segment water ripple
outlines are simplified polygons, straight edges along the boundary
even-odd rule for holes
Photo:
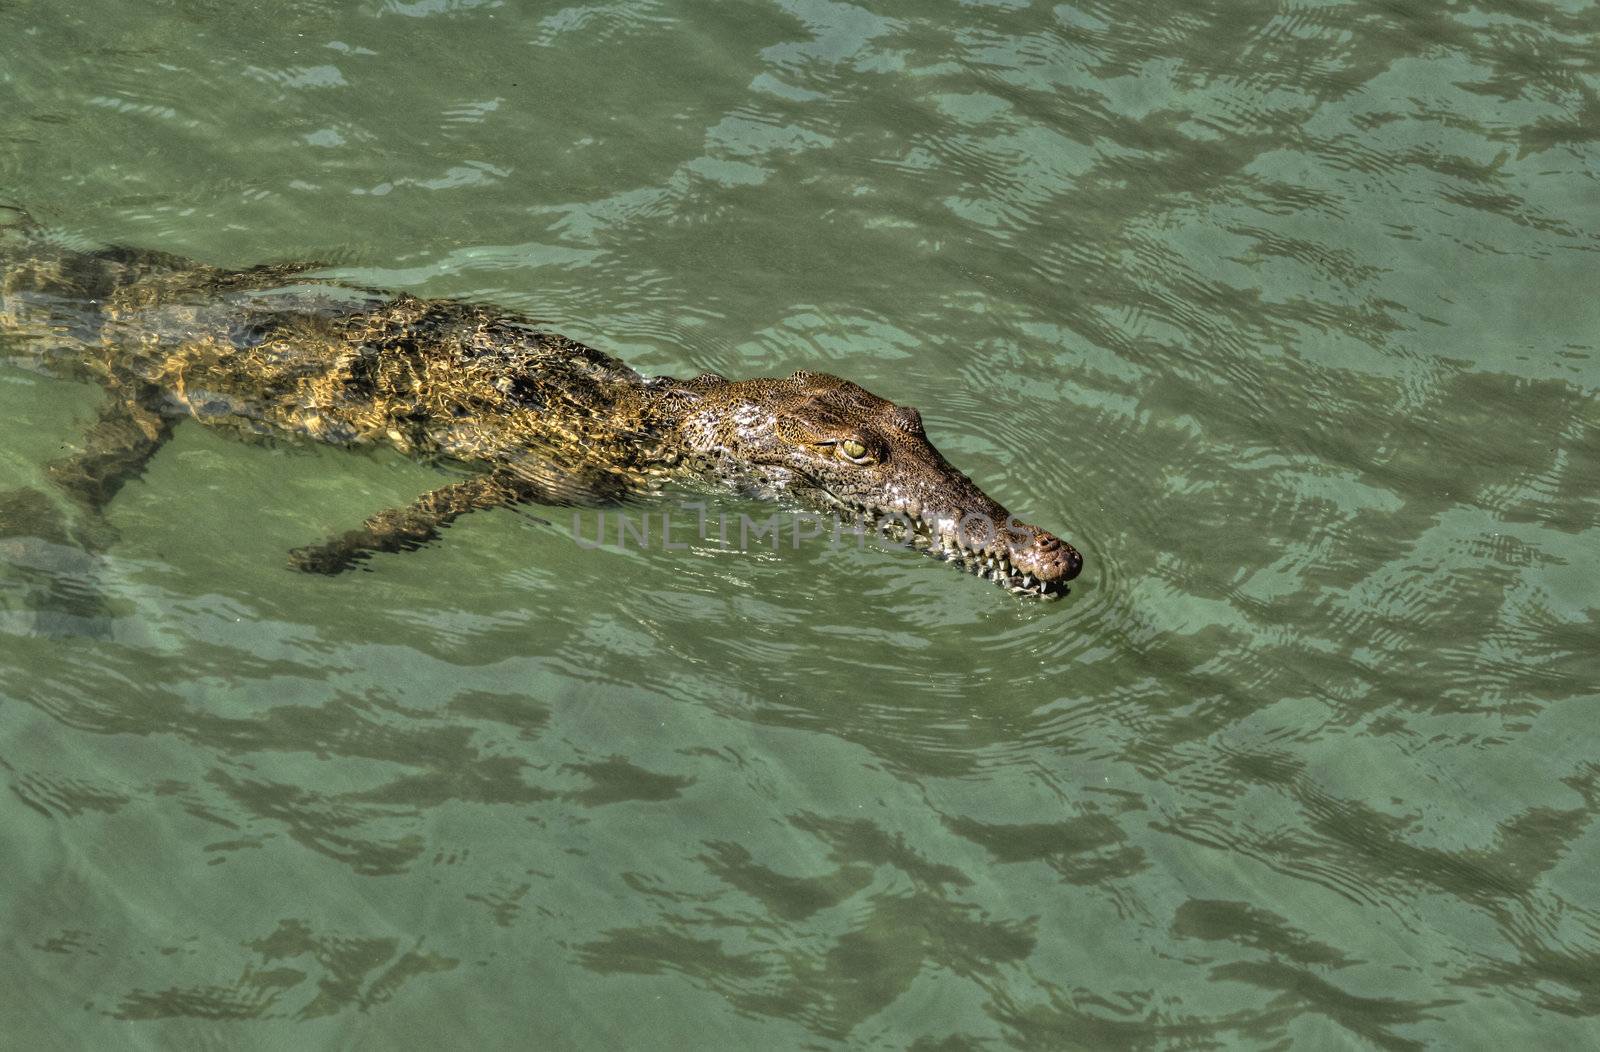
[[[539,1029],[556,1044],[985,1046],[1307,1044],[1583,1046],[1599,1010],[1600,896],[1591,873],[1600,775],[1589,754],[1596,676],[1600,363],[1593,286],[1599,23],[1591,4],[974,2],[948,12],[814,0],[724,6],[643,0],[522,8],[473,0],[299,2],[262,8],[0,5],[10,51],[0,123],[0,200],[22,203],[74,245],[145,244],[232,266],[285,258],[335,259],[349,281],[504,305],[657,373],[750,376],[824,367],[923,412],[933,441],[998,499],[1083,549],[1087,569],[1062,603],[1026,605],[916,555],[880,546],[582,548],[563,508],[472,516],[436,544],[335,581],[289,574],[283,553],[438,484],[434,468],[333,450],[234,445],[187,427],[112,504],[107,552],[85,554],[37,513],[44,468],[95,413],[91,386],[0,367],[0,775],[20,807],[0,828],[19,979],[0,1007],[9,1030],[42,1011],[88,1046],[127,1019],[293,1043],[313,1024],[383,1044]],[[559,1019],[524,993],[558,991]]]

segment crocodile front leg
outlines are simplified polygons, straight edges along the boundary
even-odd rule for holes
[[[506,506],[539,498],[536,487],[508,475],[489,473],[470,477],[423,494],[406,507],[387,509],[367,519],[361,527],[321,544],[294,549],[290,554],[290,567],[311,573],[336,574],[350,569],[376,552],[412,551],[438,538],[440,531],[460,516],[475,510]]]
[[[25,606],[35,617],[34,631],[50,635],[109,635],[112,615],[98,578],[102,563],[98,557],[116,537],[103,516],[104,508],[126,482],[138,476],[171,433],[171,422],[153,407],[153,392],[136,386],[115,385],[77,453],[47,465],[47,474],[81,511],[75,516],[59,500],[32,488],[0,492],[0,538],[10,538],[0,545],[0,560],[8,565],[8,576],[16,575],[29,584]]]
[[[80,451],[47,466],[47,474],[74,502],[97,518],[123,485],[140,475],[151,458],[172,434],[172,421],[152,406],[156,396],[152,390],[113,388],[95,423],[86,434]]]

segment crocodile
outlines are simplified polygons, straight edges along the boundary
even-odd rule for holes
[[[448,524],[471,511],[519,505],[604,506],[658,492],[670,481],[736,492],[850,520],[1026,597],[1058,598],[1083,567],[1079,551],[1047,531],[1020,521],[946,460],[928,439],[919,413],[826,372],[736,380],[709,372],[690,378],[646,377],[606,353],[546,330],[526,316],[470,302],[397,294],[315,275],[326,264],[275,264],[227,270],[158,251],[117,247],[83,250],[63,245],[21,214],[0,228],[0,354],[29,368],[92,380],[106,389],[105,401],[76,451],[48,466],[48,476],[80,514],[99,517],[122,486],[137,475],[186,418],[249,440],[290,436],[350,448],[388,447],[447,471],[449,480],[405,506],[380,511],[349,531],[289,553],[290,566],[312,573],[340,574],[378,553],[412,550],[435,540]]]

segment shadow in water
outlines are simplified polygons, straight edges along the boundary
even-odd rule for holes
[[[22,488],[0,492],[0,631],[53,638],[78,637],[105,639],[112,635],[113,614],[101,584],[103,563],[97,552],[110,540],[111,532],[103,523],[82,525],[71,522],[56,501],[38,489]]]

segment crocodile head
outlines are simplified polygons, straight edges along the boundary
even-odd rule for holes
[[[1057,599],[1082,568],[1082,556],[1069,544],[1035,526],[1022,523],[948,462],[926,438],[919,412],[878,397],[850,382],[829,374],[797,372],[790,377],[731,381],[709,374],[687,383],[693,401],[679,421],[679,435],[717,477],[765,497],[788,497],[813,509],[852,517],[889,538],[899,540],[1022,595]]]

